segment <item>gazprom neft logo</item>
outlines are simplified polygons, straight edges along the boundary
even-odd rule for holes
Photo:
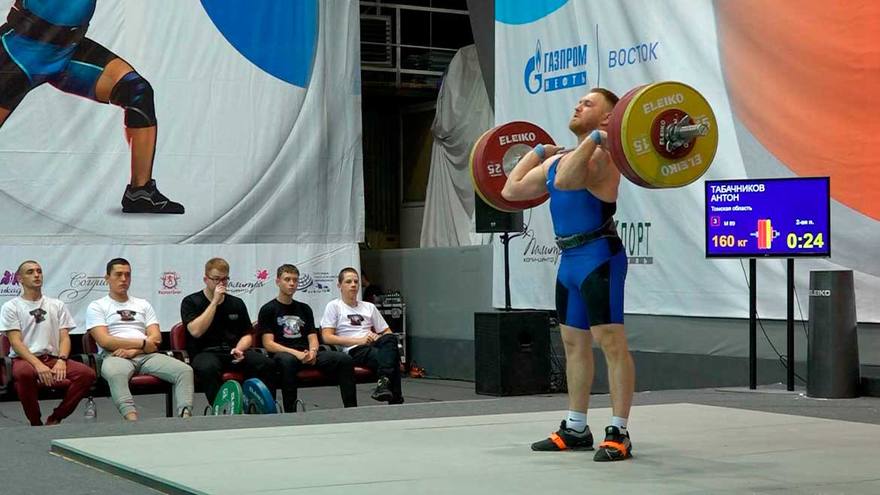
[[[535,54],[527,59],[524,72],[524,84],[527,91],[531,94],[537,94],[542,91],[547,92],[587,85],[587,75],[586,66],[588,58],[588,45],[584,44],[552,50],[547,52],[542,51],[540,40],[537,40]]]

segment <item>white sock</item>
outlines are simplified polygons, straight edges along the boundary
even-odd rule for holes
[[[621,434],[627,434],[627,426],[628,418],[619,417],[617,416],[613,416],[611,421],[611,425],[616,427],[620,430]]]
[[[580,433],[585,433],[587,426],[587,414],[582,412],[569,410],[566,420],[566,425],[567,429],[573,430]]]

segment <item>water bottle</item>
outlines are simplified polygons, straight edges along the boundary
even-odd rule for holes
[[[97,416],[96,405],[92,397],[89,397],[86,404],[86,410],[85,408],[84,418],[86,422],[97,422]]]

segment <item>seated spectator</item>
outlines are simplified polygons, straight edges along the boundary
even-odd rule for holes
[[[146,300],[129,296],[128,292],[131,282],[131,264],[123,258],[116,258],[107,262],[105,279],[108,283],[109,295],[90,303],[87,310],[86,326],[99,347],[102,355],[101,376],[108,382],[112,399],[119,411],[126,420],[134,421],[139,418],[129,386],[130,377],[135,374],[149,374],[172,384],[177,413],[181,417],[191,417],[193,394],[193,370],[186,364],[165,354],[157,352],[162,340],[159,323],[152,305]]]
[[[75,361],[68,361],[71,347],[69,331],[76,326],[65,304],[58,299],[42,296],[43,275],[42,268],[36,261],[28,260],[20,265],[16,273],[22,287],[21,294],[3,304],[0,310],[0,331],[5,332],[11,346],[10,356],[13,360],[13,383],[27,418],[32,426],[43,425],[38,398],[38,384],[51,387],[64,381],[69,381],[62,400],[47,419],[46,425],[56,425],[73,412],[82,398],[88,393],[96,379],[96,374],[90,367]]]
[[[362,269],[361,274],[362,300],[364,301],[379,305],[382,301],[382,290],[381,286],[371,282],[368,278],[366,273]]]
[[[276,284],[280,290],[276,298],[266,303],[260,310],[258,320],[262,338],[263,347],[272,354],[273,359],[281,374],[281,384],[284,412],[296,412],[297,390],[297,372],[301,369],[315,368],[335,378],[338,384],[344,407],[356,407],[357,403],[353,360],[347,353],[320,349],[312,310],[308,305],[293,299],[299,279],[299,270],[295,265],[285,264],[277,268]]]
[[[240,371],[246,378],[255,377],[261,380],[270,390],[274,390],[274,363],[266,356],[252,349],[254,337],[252,323],[246,306],[242,299],[227,293],[230,269],[228,262],[221,258],[212,258],[205,264],[204,288],[185,297],[181,304],[181,319],[188,332],[187,347],[196,378],[203,388],[208,402],[212,404],[222,384],[223,371]]]
[[[353,359],[355,365],[362,366],[375,370],[379,378],[371,398],[378,401],[386,401],[391,404],[399,404],[404,402],[401,386],[400,358],[397,339],[374,304],[357,300],[360,288],[358,272],[354,268],[348,267],[339,272],[338,285],[341,297],[328,303],[321,321],[323,341],[328,344],[341,346]]]

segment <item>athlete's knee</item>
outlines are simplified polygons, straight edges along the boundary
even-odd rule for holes
[[[616,328],[605,331],[596,331],[596,339],[607,358],[612,359],[626,359],[629,355],[629,350],[626,335],[622,328]]]
[[[561,339],[565,349],[566,355],[585,355],[592,356],[592,338],[591,334],[588,330],[565,325],[562,329],[561,334]]]
[[[156,119],[153,89],[147,80],[133,70],[121,78],[112,89],[110,95],[110,102],[125,109],[125,126],[132,128],[143,128],[156,126]]]

